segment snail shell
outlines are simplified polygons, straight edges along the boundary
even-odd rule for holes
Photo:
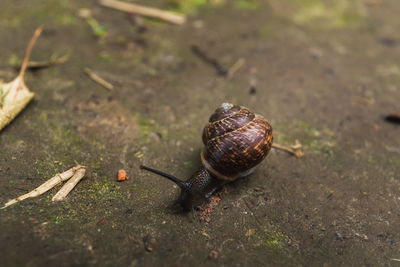
[[[255,114],[248,109],[244,107],[228,103],[224,103],[210,116],[209,123],[204,127],[202,139],[205,146],[201,153],[201,160],[203,165],[211,174],[220,179],[231,181],[251,174],[266,156],[271,148],[273,140],[272,128],[268,122],[260,114]]]

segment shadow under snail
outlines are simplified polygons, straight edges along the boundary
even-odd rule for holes
[[[168,174],[142,165],[139,167],[164,177],[176,183],[181,189],[179,201],[181,205],[184,209],[189,211],[198,206],[207,198],[227,183],[248,175],[254,172],[256,168],[267,155],[271,148],[273,140],[272,128],[265,118],[259,114],[255,114],[245,107],[228,103],[222,103],[210,117],[208,122],[203,131],[202,139],[205,146],[201,153],[201,157],[202,167],[190,177],[186,182]]]

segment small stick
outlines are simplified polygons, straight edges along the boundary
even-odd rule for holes
[[[27,69],[37,69],[49,67],[55,65],[59,65],[64,63],[69,59],[69,55],[65,55],[61,57],[57,57],[54,55],[52,55],[48,61],[29,61],[27,65]]]
[[[273,142],[272,147],[276,149],[285,151],[297,157],[298,158],[300,158],[304,156],[304,152],[302,150],[302,146],[296,139],[296,141],[295,145],[292,145],[290,149],[290,147],[288,147],[274,143]]]
[[[244,58],[240,58],[229,68],[228,73],[228,77],[231,78],[232,78],[236,71],[237,71],[245,64],[245,60]]]
[[[192,45],[191,48],[193,52],[194,53],[201,59],[208,64],[212,66],[217,70],[217,74],[221,76],[225,76],[225,78],[228,74],[228,71],[220,64],[218,60],[215,59],[208,56],[205,51],[203,51],[200,47],[196,45]]]
[[[40,27],[36,29],[32,38],[29,43],[26,51],[26,55],[23,61],[18,77],[23,81],[23,78],[28,64],[32,49],[38,38],[41,34],[43,30],[43,27]]]
[[[72,168],[71,168],[65,172],[56,174],[56,175],[38,187],[28,193],[18,197],[9,201],[1,208],[0,209],[3,209],[9,206],[28,198],[31,198],[36,197],[46,192],[59,184],[64,181],[67,180],[74,175],[75,172],[79,169],[84,168],[80,165],[77,166]]]
[[[86,169],[82,167],[77,170],[76,171],[72,178],[67,182],[65,184],[53,197],[52,200],[54,202],[63,200],[69,193],[77,184],[84,176],[86,171]]]
[[[100,5],[111,8],[119,10],[125,12],[136,14],[144,16],[151,17],[166,21],[171,23],[180,25],[186,22],[186,19],[184,15],[179,14],[172,12],[158,9],[130,3],[114,0],[99,0]]]
[[[84,70],[86,74],[88,74],[91,79],[97,83],[101,85],[107,89],[111,91],[114,89],[114,86],[110,83],[105,80],[99,76],[91,70],[89,68],[85,68]]]

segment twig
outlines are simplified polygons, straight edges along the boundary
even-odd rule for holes
[[[394,258],[392,258],[391,261],[393,261],[400,262],[400,259]]]
[[[26,55],[23,61],[20,72],[18,76],[22,81],[27,67],[32,49],[39,36],[40,36],[43,30],[43,27],[39,27],[34,33],[34,34],[28,45],[26,52]]]
[[[114,89],[114,86],[110,83],[105,80],[99,76],[91,70],[89,68],[85,68],[84,70],[87,75],[88,73],[88,75],[92,80],[101,85],[110,91]]]
[[[69,60],[69,55],[65,55],[61,57],[57,57],[54,55],[52,55],[49,60],[45,61],[29,61],[27,65],[27,68],[30,69],[37,69],[49,67],[55,65],[59,65],[64,63]]]
[[[99,0],[100,5],[111,8],[119,10],[125,12],[136,14],[144,16],[151,17],[166,21],[171,23],[180,25],[186,22],[186,19],[184,15],[179,14],[172,12],[158,9],[144,6],[136,4],[133,4],[115,0]]]
[[[229,68],[228,73],[228,77],[231,78],[232,78],[236,71],[240,69],[245,63],[245,59],[244,58],[240,58]]]
[[[226,77],[228,75],[228,71],[220,64],[218,60],[215,59],[208,56],[205,51],[204,51],[199,47],[196,45],[192,45],[191,48],[194,53],[201,59],[208,64],[214,67],[217,71],[217,73],[218,75]]]
[[[52,200],[54,202],[63,200],[69,193],[77,184],[84,176],[86,171],[86,169],[82,167],[78,169],[77,169],[75,173],[71,179],[67,182],[65,184],[53,197]]]
[[[31,198],[36,197],[46,192],[59,184],[64,181],[67,180],[74,175],[75,172],[80,169],[84,167],[80,165],[77,166],[72,168],[62,173],[57,174],[41,185],[28,193],[11,200],[6,203],[1,209],[3,209],[9,206],[28,198]]]
[[[285,151],[297,157],[298,158],[300,158],[304,156],[304,153],[302,149],[302,145],[300,144],[298,140],[296,140],[295,144],[290,147],[288,147],[274,143],[272,145],[273,148]]]

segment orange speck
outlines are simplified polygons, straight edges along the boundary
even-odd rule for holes
[[[127,179],[126,172],[125,170],[121,169],[118,171],[118,177],[117,181],[125,181]]]

